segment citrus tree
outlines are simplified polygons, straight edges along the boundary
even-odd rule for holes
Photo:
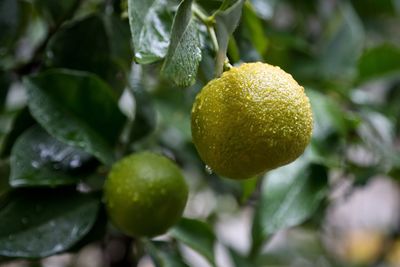
[[[324,232],[330,208],[336,204],[332,195],[344,182],[348,184],[345,196],[368,184],[378,176],[384,176],[398,186],[400,174],[399,142],[400,90],[400,3],[396,0],[375,1],[209,0],[0,0],[0,262],[8,263],[23,259],[24,266],[47,266],[49,257],[55,255],[69,255],[68,264],[56,260],[56,266],[79,266],[78,259],[89,246],[99,254],[88,254],[97,266],[232,266],[236,267],[259,266],[396,266],[400,263],[400,221],[386,229],[381,239],[363,238],[342,258],[328,245]],[[275,239],[281,240],[285,245],[272,245]]]

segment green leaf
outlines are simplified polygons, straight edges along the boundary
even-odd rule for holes
[[[47,21],[54,25],[64,20],[78,2],[77,0],[65,0],[61,1],[43,0],[34,0],[34,4],[39,12],[43,14]]]
[[[175,9],[179,2],[176,0],[128,0],[128,12],[134,50],[135,51],[134,58],[137,63],[144,64],[155,62],[165,57],[170,41],[170,35],[173,19],[172,11]]]
[[[111,164],[114,160],[113,146],[116,144],[125,121],[125,118],[120,111],[118,107],[117,101],[109,86],[96,76],[87,73],[67,70],[49,70],[24,80],[29,96],[28,103],[32,116],[53,136],[69,145],[81,148],[85,151],[92,154],[105,164]]]
[[[96,219],[99,207],[100,199],[93,195],[62,191],[53,190],[41,191],[26,190],[15,193],[11,195],[9,200],[0,211],[0,219],[2,226],[0,229],[0,255],[11,257],[37,258],[49,256],[66,250],[75,244],[88,233]]]
[[[126,76],[125,72],[131,61],[131,53],[125,48],[120,48],[125,44],[129,44],[129,32],[124,32],[122,23],[115,24],[116,19],[107,18],[97,15],[92,15],[85,18],[63,26],[52,38],[46,50],[47,61],[47,65],[54,68],[65,68],[93,72],[109,83],[116,92],[120,92],[126,85]]]
[[[400,48],[391,44],[383,44],[369,49],[363,53],[358,62],[358,69],[359,75],[358,79],[361,81],[364,81],[385,76],[392,74],[396,74],[400,72]]]
[[[20,10],[19,1],[15,0],[2,0],[0,3],[0,29],[1,27],[0,35],[0,56],[5,52],[1,49],[7,49],[11,44],[15,35],[15,33],[18,27],[19,22]]]
[[[11,75],[11,74],[0,70],[0,110],[3,110],[5,102],[8,92],[8,90],[12,82]]]
[[[312,164],[304,157],[303,157],[290,164],[270,172],[266,174],[266,179],[262,185],[261,198],[256,210],[252,228],[253,250],[261,247],[265,239],[279,230],[299,225],[312,215],[326,195],[328,187],[327,182],[327,169],[321,165]]]
[[[229,254],[233,262],[235,267],[253,267],[254,265],[255,264],[251,262],[250,259],[231,248],[228,248]]]
[[[265,29],[263,23],[257,16],[253,7],[248,2],[244,5],[242,18],[245,25],[243,35],[247,36],[258,53],[262,56],[264,55],[267,49],[268,45],[268,40],[265,33]]]
[[[0,162],[0,208],[2,204],[2,198],[10,189],[9,181],[8,181],[10,170],[9,164],[5,162],[1,161]]]
[[[218,76],[222,73],[229,41],[230,36],[234,31],[238,25],[241,16],[244,0],[238,0],[234,1],[230,0],[225,0],[221,6],[216,16],[216,33],[219,49],[217,55],[216,75]]]
[[[133,49],[131,45],[131,38],[129,24],[126,20],[123,20],[116,16],[110,15],[108,16],[104,16],[102,17],[106,32],[108,37],[110,48],[110,54],[111,58],[117,65],[126,70],[130,70],[133,54]]]
[[[356,74],[356,63],[363,49],[365,36],[362,22],[352,7],[350,3],[346,2],[341,2],[336,13],[334,15],[326,28],[326,35],[320,56],[319,65],[319,72],[327,79],[333,80],[333,77],[347,80],[353,78]]]
[[[185,263],[176,247],[169,243],[158,241],[145,241],[145,247],[147,251],[150,255],[154,262],[157,267],[187,267],[189,266]]]
[[[186,87],[192,85],[195,81],[198,67],[201,60],[200,37],[196,24],[192,17],[192,0],[183,0],[179,7],[174,19],[171,35],[171,42],[162,68],[162,72],[164,76],[172,80],[177,86]]]
[[[30,127],[36,123],[30,114],[29,109],[25,107],[17,113],[13,119],[11,127],[11,129],[5,136],[0,151],[0,157],[4,158],[5,157],[9,156],[9,155],[14,144],[18,137],[26,130]]]
[[[11,167],[10,184],[14,187],[41,186],[54,186],[77,183],[82,177],[79,171],[85,163],[89,162],[92,158],[92,156],[77,148],[69,146],[59,141],[51,136],[40,127],[34,126],[19,137],[13,148],[10,160]]]
[[[215,267],[214,245],[216,241],[216,237],[211,227],[207,224],[198,220],[182,218],[178,225],[173,228],[170,232],[173,237],[185,244],[202,255]]]
[[[249,199],[249,198],[254,192],[257,188],[258,182],[259,181],[258,177],[255,177],[251,179],[245,179],[247,180],[240,181],[242,190],[242,193],[240,201],[241,202],[243,203]]]

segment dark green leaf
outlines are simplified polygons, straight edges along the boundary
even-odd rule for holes
[[[112,27],[115,32],[107,31],[105,24],[106,18],[97,15],[93,15],[70,24],[67,24],[58,31],[51,40],[46,52],[47,58],[47,63],[50,67],[61,68],[66,68],[93,72],[108,82],[118,93],[126,86],[126,78],[124,66],[128,66],[131,59],[130,54],[126,54],[126,48],[122,50],[116,45],[121,46],[128,43],[128,35],[124,38],[119,39],[119,37],[124,36],[121,25],[111,26],[116,19],[108,19],[108,27]]]
[[[0,30],[1,28],[0,35],[0,56],[2,55],[12,42],[19,23],[20,10],[19,1],[15,0],[2,0],[0,3]]]
[[[145,248],[152,258],[156,266],[157,267],[189,267],[183,260],[177,248],[171,244],[165,242],[157,241],[152,242],[147,240],[145,243]]]
[[[108,38],[110,47],[110,55],[113,61],[124,69],[129,70],[132,62],[133,53],[133,49],[131,45],[131,37],[130,33],[129,24],[127,20],[123,20],[116,16],[111,15],[103,17],[103,21]]]
[[[26,130],[30,127],[36,123],[30,114],[29,109],[25,107],[16,114],[14,118],[11,126],[11,130],[6,134],[0,150],[0,156],[3,157],[8,157],[11,152],[12,147],[14,144],[17,138]]]
[[[358,62],[359,80],[363,81],[375,78],[379,78],[386,75],[391,74],[396,74],[400,72],[400,48],[390,44],[383,44],[376,47],[370,49],[364,52]]]
[[[5,72],[0,70],[0,110],[3,110],[9,87],[10,87],[12,80],[9,73]]]
[[[257,206],[253,223],[252,233],[253,241],[253,247],[260,247],[263,243],[264,239],[281,229],[292,227],[300,224],[310,217],[317,208],[327,193],[327,172],[326,168],[320,165],[310,164],[308,160],[303,155],[303,157],[288,165],[267,173],[262,188],[262,196],[258,206]]]
[[[78,1],[76,0],[65,0],[61,1],[45,0],[34,0],[34,5],[36,6],[37,10],[43,14],[47,21],[54,25],[62,21],[67,18],[68,13],[73,9],[74,5],[76,5]]]
[[[10,168],[8,163],[1,161],[0,162],[0,208],[3,195],[7,192],[8,192],[10,188],[9,183],[9,179]]]
[[[203,222],[197,220],[182,218],[178,225],[173,228],[170,232],[173,237],[182,242],[205,257],[213,266],[215,266],[214,245],[216,241],[216,237],[211,227],[207,224]]]
[[[173,17],[172,13],[178,4],[178,0],[128,0],[128,11],[132,37],[135,54],[135,61],[142,64],[151,63],[161,59],[165,57],[170,41],[170,32],[172,27]]]
[[[192,85],[195,81],[198,67],[201,60],[200,39],[196,23],[195,22],[192,17],[192,0],[184,0],[180,5],[174,19],[171,35],[171,42],[162,68],[162,72],[164,76],[172,80],[177,86],[186,87]]]
[[[49,70],[25,80],[29,98],[29,106],[32,116],[52,135],[58,139],[72,146],[81,148],[85,151],[92,154],[104,163],[109,164],[113,163],[114,157],[113,146],[116,144],[125,121],[125,118],[120,111],[116,100],[109,86],[97,77],[88,73],[65,70]]]
[[[6,204],[0,211],[0,221],[2,226],[0,229],[0,255],[11,257],[37,258],[52,255],[66,250],[83,238],[90,230],[96,219],[100,201],[98,197],[91,195],[65,191],[61,192],[52,190],[44,191],[22,191],[14,193]]]
[[[19,137],[13,148],[10,160],[11,167],[10,184],[14,187],[41,186],[53,186],[77,183],[83,176],[79,172],[83,165],[92,159],[92,156],[77,148],[69,146],[59,141],[51,136],[38,126],[34,126]]]
[[[230,8],[238,2],[240,1],[238,0],[224,0],[221,5],[219,9],[219,11],[224,11]]]
[[[253,267],[254,265],[246,256],[242,255],[238,252],[231,248],[229,248],[228,247],[230,256],[233,262],[235,267]]]
[[[225,0],[221,7],[229,7],[226,9],[220,9],[216,17],[216,32],[219,48],[217,55],[217,60],[216,73],[218,77],[222,73],[223,67],[224,61],[225,63],[227,49],[230,36],[236,28],[239,22],[241,16],[244,0],[239,0],[235,1],[229,0]]]
[[[224,0],[196,0],[196,4],[197,4],[202,7],[205,11],[206,13],[210,14],[214,12],[220,8],[223,1]]]
[[[364,31],[362,23],[349,2],[341,2],[336,14],[332,18],[327,28],[326,34],[327,36],[321,52],[319,70],[324,77],[330,79],[334,77],[345,79],[353,78],[356,74],[355,69],[358,58],[360,56],[364,43]]]
[[[365,18],[370,17],[375,17],[382,14],[387,15],[396,15],[396,4],[397,6],[397,15],[399,11],[399,7],[398,0],[382,0],[378,1],[372,0],[365,0],[361,1],[357,0],[351,0],[352,4],[354,5],[357,12]]]

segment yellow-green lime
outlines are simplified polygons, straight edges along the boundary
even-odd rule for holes
[[[303,153],[311,138],[313,122],[311,106],[303,88],[294,80],[292,76],[278,67],[259,62],[243,64],[238,67],[234,67],[223,73],[221,77],[210,81],[198,94],[192,109],[191,125],[193,141],[202,160],[216,173],[222,176],[237,179],[243,179],[253,177],[264,172],[292,162]]]
[[[154,153],[146,152],[141,152],[124,158],[113,165],[105,183],[104,190],[106,207],[108,215],[114,225],[127,235],[135,237],[142,236],[152,237],[164,233],[180,219],[186,204],[188,195],[188,187],[180,170],[172,161],[165,157]]]

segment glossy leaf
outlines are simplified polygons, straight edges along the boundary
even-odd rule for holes
[[[78,147],[95,156],[104,163],[109,164],[113,163],[114,157],[113,146],[116,144],[125,121],[125,118],[120,111],[118,107],[117,102],[109,86],[97,77],[88,73],[65,70],[50,70],[28,78],[24,81],[28,90],[29,102],[29,107],[32,115],[42,126],[47,131],[56,138],[72,146]]]
[[[92,159],[92,156],[77,148],[69,146],[59,141],[50,135],[38,126],[34,126],[23,134],[18,139],[13,148],[10,160],[11,168],[10,183],[12,187],[43,186],[53,186],[76,183],[82,178],[82,174],[79,172],[83,165]]]
[[[177,86],[186,87],[192,85],[195,81],[198,67],[201,60],[200,39],[196,23],[195,22],[192,17],[192,0],[184,0],[180,5],[174,19],[171,35],[171,42],[162,68],[162,72],[164,76],[172,80]]]
[[[0,151],[0,155],[2,158],[10,155],[12,147],[14,144],[16,140],[22,133],[36,123],[30,114],[29,109],[25,107],[17,113],[13,119],[13,120],[10,131],[5,135]]]
[[[83,238],[90,230],[96,219],[100,201],[98,197],[92,195],[69,192],[65,190],[61,192],[49,190],[45,191],[22,191],[14,193],[6,204],[0,211],[0,219],[1,225],[8,225],[0,228],[0,255],[4,256],[13,257],[36,258],[49,256],[66,250]]]
[[[221,74],[223,69],[223,65],[225,61],[230,36],[236,28],[239,22],[241,15],[244,2],[243,0],[238,0],[234,1],[230,0],[225,0],[217,14],[216,19],[216,32],[219,48],[217,55],[216,73],[218,77]]]
[[[203,222],[197,220],[182,218],[178,225],[173,228],[170,232],[173,237],[182,242],[205,257],[213,266],[215,266],[214,245],[216,241],[216,237],[211,227],[207,224]]]
[[[145,241],[145,247],[147,251],[155,263],[156,267],[189,267],[184,261],[181,256],[177,248],[168,243],[159,241],[150,242],[152,241]]]
[[[327,191],[327,172],[326,168],[320,165],[310,164],[308,160],[303,155],[303,157],[288,165],[267,173],[261,191],[261,199],[256,209],[252,230],[253,244],[253,248],[261,246],[265,239],[279,230],[299,225],[312,215],[326,195]]]
[[[120,92],[126,85],[125,69],[129,64],[131,60],[131,54],[124,48],[119,50],[116,46],[122,46],[129,43],[129,32],[124,33],[123,28],[120,23],[116,24],[117,19],[107,18],[97,15],[93,15],[66,25],[58,31],[51,40],[46,52],[47,58],[47,65],[56,68],[65,68],[93,72],[109,83],[116,92]],[[109,24],[106,28],[105,20]],[[112,31],[107,29],[112,28]],[[114,51],[119,51],[114,54]]]
[[[364,52],[358,62],[359,80],[363,81],[375,78],[380,78],[392,74],[396,74],[400,73],[400,48],[390,44],[382,44],[382,45],[372,48]]]
[[[172,11],[175,9],[179,2],[176,0],[128,0],[128,12],[134,50],[135,52],[134,56],[136,63],[145,64],[154,62],[164,58],[167,52],[170,41],[170,35],[173,19]]]

